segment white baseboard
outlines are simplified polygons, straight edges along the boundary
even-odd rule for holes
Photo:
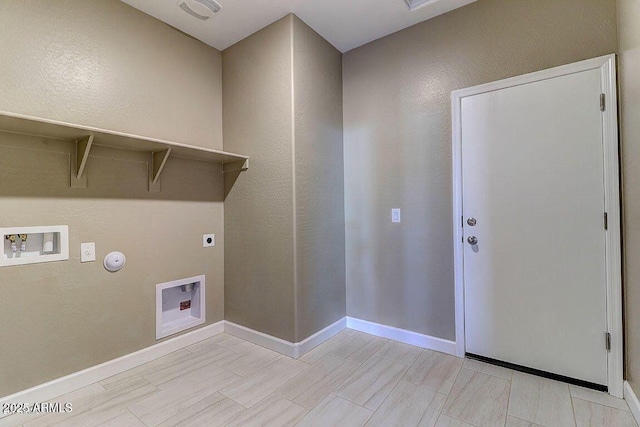
[[[14,403],[28,403],[45,402],[73,391],[87,386],[138,366],[223,332],[224,328],[224,320],[193,331],[112,360],[74,373],[5,397],[0,398],[0,408],[3,404]],[[3,418],[1,412],[0,418]]]
[[[244,340],[260,346],[277,352],[290,357],[294,358],[294,344],[285,340],[257,331],[251,329],[244,326],[233,323],[234,322],[224,321],[224,332]]]
[[[456,356],[456,344],[455,342],[418,333],[398,328],[355,318],[347,317],[347,327],[356,330],[381,337],[390,339],[419,347],[444,353]]]
[[[327,340],[338,333],[346,327],[373,335],[448,354],[456,356],[456,342],[442,339],[414,332],[350,317],[346,317],[298,343],[293,343],[228,321],[224,322],[224,331],[229,334],[274,351],[296,359]]]
[[[327,340],[338,333],[346,327],[346,318],[343,318],[313,335],[298,343],[293,343],[228,321],[224,321],[224,332],[252,343],[277,352],[295,359],[297,359],[309,351]]]
[[[344,317],[331,325],[300,342],[295,344],[296,358],[300,357],[329,339],[347,327],[347,318]]]
[[[624,383],[624,397],[637,423],[640,425],[640,402],[637,397],[630,385],[626,380]]]

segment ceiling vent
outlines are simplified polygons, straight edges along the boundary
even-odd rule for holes
[[[222,6],[214,0],[179,0],[178,5],[182,10],[191,15],[201,20],[207,20],[222,10]]]
[[[408,6],[410,11],[413,11],[430,3],[434,2],[434,0],[405,0]]]

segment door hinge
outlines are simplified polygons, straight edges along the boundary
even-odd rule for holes
[[[603,92],[600,96],[600,108],[603,113],[606,109],[606,96]]]
[[[605,342],[606,348],[606,350],[609,351],[611,350],[611,334],[607,332],[605,335],[605,339],[606,343]]]
[[[604,229],[607,230],[608,230],[608,213],[605,212],[604,215]]]

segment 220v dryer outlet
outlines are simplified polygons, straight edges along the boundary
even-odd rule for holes
[[[203,237],[203,247],[214,247],[215,245],[215,234],[204,234]]]

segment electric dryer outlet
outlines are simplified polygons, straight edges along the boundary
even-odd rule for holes
[[[203,247],[214,247],[215,245],[215,234],[204,234],[203,237]]]

